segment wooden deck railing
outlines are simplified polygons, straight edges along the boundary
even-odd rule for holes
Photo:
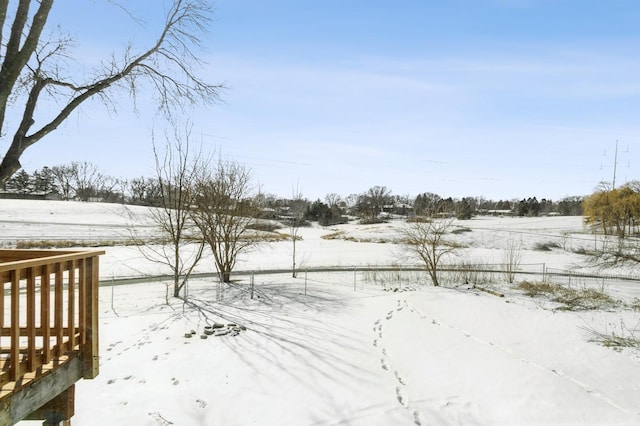
[[[0,299],[0,400],[60,366],[70,359],[79,358],[82,362],[82,378],[94,378],[99,373],[98,352],[98,285],[99,257],[104,251],[14,250],[0,250],[0,283],[2,291]]]

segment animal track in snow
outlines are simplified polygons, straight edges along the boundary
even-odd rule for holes
[[[394,374],[398,382],[402,385],[406,385],[406,383],[399,374],[398,370],[394,371]]]
[[[409,406],[409,396],[406,391],[406,383],[400,374],[397,370],[392,370],[392,363],[387,350],[384,346],[383,331],[383,327],[384,319],[380,318],[373,323],[373,331],[375,336],[373,342],[373,346],[380,349],[380,365],[383,370],[389,372],[393,371],[396,383],[395,390],[395,396],[398,402],[413,418],[413,424],[420,426],[426,424],[421,419],[420,412]],[[404,300],[398,299],[396,308],[387,312],[385,318],[388,321],[393,319],[395,312],[399,312],[405,309],[419,316],[423,319],[425,318],[421,313],[417,311]]]
[[[414,416],[414,424],[417,426],[422,426],[423,423],[422,423],[420,414],[418,410],[414,410],[413,414]]]
[[[404,394],[403,390],[400,386],[396,386],[396,396],[398,401],[402,406],[406,407],[408,404],[408,402],[406,397]]]
[[[386,362],[385,358],[382,358],[381,361],[381,366],[383,370],[388,371],[389,371],[389,368],[387,363]]]

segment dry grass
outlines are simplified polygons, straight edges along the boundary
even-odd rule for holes
[[[274,242],[287,240],[291,240],[291,236],[289,235],[276,232],[271,232],[273,233],[260,233],[259,237],[257,238],[261,241],[268,242]],[[300,236],[296,237],[296,241],[299,241],[303,239]]]
[[[63,239],[59,240],[18,240],[15,245],[15,249],[62,249],[82,247],[103,247],[126,246],[140,246],[150,244],[168,244],[170,240],[154,239],[118,239],[110,240],[104,239],[88,240],[72,240]],[[252,234],[241,237],[241,239],[255,239],[266,242],[274,242],[292,239],[289,235],[276,232],[256,231]],[[296,239],[301,240],[301,236]]]
[[[560,304],[559,310],[579,311],[605,309],[613,308],[621,305],[621,302],[613,298],[607,294],[602,289],[584,288],[571,288],[548,282],[535,282],[523,281],[517,285],[517,288],[523,291],[527,296],[534,297],[547,297],[552,301]]]
[[[321,238],[327,240],[331,240],[342,239],[344,235],[344,232],[342,231],[337,231],[329,234],[323,235],[322,234]]]
[[[601,344],[601,345],[619,350],[625,347],[640,347],[640,330],[637,326],[633,329],[628,328],[622,320],[619,326],[609,325],[610,330],[603,332],[589,326],[587,327],[581,327],[587,334],[589,341]]]
[[[358,238],[351,236],[346,235],[343,231],[338,231],[332,233],[321,236],[322,239],[329,240],[341,240],[353,242],[364,243],[381,243],[379,244],[391,243],[394,241],[384,237],[378,237]]]
[[[132,240],[20,240],[16,242],[16,249],[59,249],[79,247],[102,247],[125,246],[139,245],[136,241]]]
[[[533,249],[537,251],[550,251],[555,248],[561,248],[561,247],[558,243],[554,242],[539,242],[534,245]]]

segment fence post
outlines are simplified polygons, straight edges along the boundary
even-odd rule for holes
[[[112,272],[112,276],[111,293],[111,308],[114,313],[115,313],[114,304],[114,284],[115,278],[113,273]]]
[[[354,291],[356,291],[357,275],[357,268],[358,267],[354,268]]]
[[[252,271],[250,279],[250,298],[253,299],[254,297],[254,274]]]
[[[308,269],[305,269],[305,273],[304,286],[304,295],[307,295],[307,279]]]

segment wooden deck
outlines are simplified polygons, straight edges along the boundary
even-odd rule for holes
[[[99,257],[104,251],[14,250],[0,250],[0,284],[4,293],[0,300],[0,417],[0,426],[12,425],[23,419],[42,419],[48,425],[68,423],[73,411],[74,383],[80,379],[91,379],[97,376],[99,371],[98,348],[98,285]]]

